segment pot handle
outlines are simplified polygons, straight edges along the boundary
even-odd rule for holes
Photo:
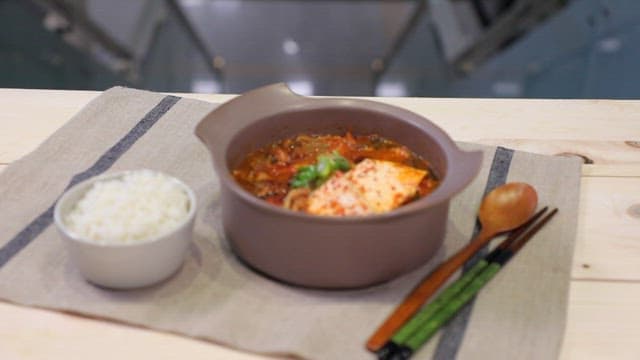
[[[433,194],[431,201],[438,202],[444,199],[448,199],[460,192],[476,177],[480,170],[482,163],[483,155],[482,151],[463,151],[456,148],[450,156],[451,163],[457,165],[447,172],[438,192]]]
[[[253,122],[259,117],[267,117],[288,108],[296,107],[304,102],[309,102],[303,96],[293,93],[285,83],[278,83],[259,88],[240,95],[221,105],[208,114],[196,127],[195,132],[196,136],[211,149],[213,145],[225,140],[229,140],[235,130],[243,128]]]

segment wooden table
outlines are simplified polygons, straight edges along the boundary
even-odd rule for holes
[[[574,153],[583,156],[590,164],[583,165],[577,237],[573,265],[567,325],[561,359],[640,359],[640,101],[572,100],[437,99],[429,98],[386,98],[377,100],[404,107],[427,117],[441,126],[456,140],[503,146],[544,154]],[[167,359],[255,359],[260,357],[192,339],[92,319],[0,302],[0,359],[112,359],[117,357]],[[0,89],[0,170],[34,149],[47,137],[67,121],[99,92],[85,91],[20,90]],[[229,100],[231,95],[180,94],[184,96],[214,102]]]

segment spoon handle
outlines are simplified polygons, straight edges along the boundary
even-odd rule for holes
[[[402,327],[404,323],[416,313],[421,307],[448,279],[453,274],[481,248],[488,243],[488,241],[496,235],[496,231],[484,227],[473,240],[455,254],[440,265],[425,278],[405,299],[385,321],[368,340],[366,346],[368,350],[375,352],[381,349],[393,335],[396,331]]]

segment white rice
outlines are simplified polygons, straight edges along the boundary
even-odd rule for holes
[[[149,170],[141,170],[127,173],[120,177],[96,182],[74,206],[64,219],[64,223],[70,231],[83,238],[99,244],[131,244],[144,241],[159,235],[166,234],[183,222],[189,212],[190,205],[188,196],[178,182],[163,174]]]

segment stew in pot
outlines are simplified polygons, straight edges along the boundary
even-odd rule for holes
[[[237,182],[250,193],[275,205],[319,215],[362,215],[386,212],[430,193],[438,186],[439,180],[427,161],[403,145],[375,134],[365,135],[354,135],[347,133],[343,135],[300,135],[275,142],[248,154],[232,172]]]

